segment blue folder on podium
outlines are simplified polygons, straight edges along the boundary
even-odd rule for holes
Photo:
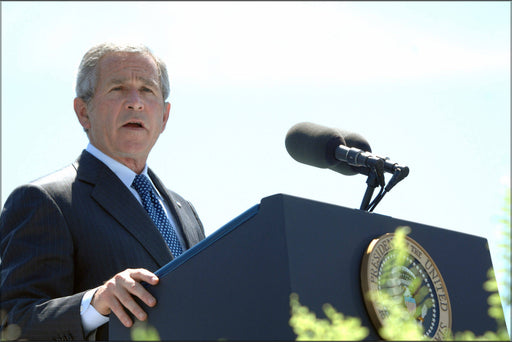
[[[282,194],[262,198],[260,204],[249,209],[156,272],[161,282],[148,290],[156,297],[158,304],[153,308],[147,308],[148,324],[156,328],[162,340],[292,340],[296,338],[289,324],[290,314],[290,293],[298,293],[301,303],[322,317],[322,304],[329,303],[345,316],[360,317],[363,326],[370,328],[369,340],[380,339],[364,304],[360,275],[362,258],[371,241],[387,233],[392,233],[400,226],[410,226],[409,236],[423,246],[435,262],[445,281],[451,304],[453,332],[469,330],[478,335],[497,329],[496,322],[488,316],[487,292],[482,287],[487,278],[487,272],[492,266],[486,239],[471,235],[402,220],[382,215]],[[109,325],[109,340],[130,340],[130,329],[124,327],[112,314]]]

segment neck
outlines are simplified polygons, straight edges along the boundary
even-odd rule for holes
[[[146,159],[142,160],[138,160],[130,158],[112,158],[114,159],[121,163],[136,173],[139,174],[142,172],[146,164]]]
[[[142,156],[138,157],[118,155],[114,156],[104,152],[99,148],[95,146],[91,143],[88,144],[87,150],[97,157],[98,159],[103,160],[102,158],[108,158],[117,162],[123,165],[131,170],[137,174],[140,174],[144,169],[146,167],[147,155]],[[108,160],[103,162],[108,163]]]

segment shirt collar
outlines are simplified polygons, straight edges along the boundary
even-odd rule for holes
[[[122,182],[130,189],[132,184],[134,179],[137,174],[129,168],[121,163],[115,160],[98,149],[90,143],[89,143],[86,149],[86,151],[90,153],[95,157],[104,163],[111,171],[115,173]],[[147,163],[141,173],[149,178],[148,173]]]

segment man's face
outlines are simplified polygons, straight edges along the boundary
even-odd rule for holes
[[[164,129],[169,116],[170,104],[165,102],[160,88],[156,62],[149,56],[133,53],[110,53],[101,58],[98,65],[97,83],[95,92],[88,106],[80,99],[75,99],[75,110],[82,126],[87,129],[90,142],[104,153],[133,169],[132,164],[137,168],[143,167],[150,151],[161,133]]]

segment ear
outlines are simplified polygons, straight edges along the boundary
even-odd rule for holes
[[[90,128],[90,122],[87,107],[87,105],[83,99],[77,97],[77,98],[74,99],[74,109],[78,119],[85,131],[88,131]]]
[[[169,102],[165,102],[164,105],[163,119],[163,123],[161,133],[163,132],[166,126],[166,124],[168,120],[170,115],[170,111],[171,105]]]

